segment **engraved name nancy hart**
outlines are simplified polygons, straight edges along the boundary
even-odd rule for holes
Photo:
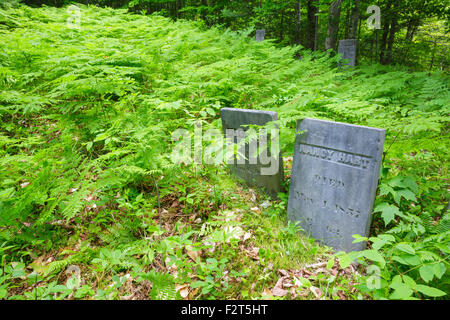
[[[348,165],[353,167],[365,169],[370,167],[371,161],[371,157],[364,156],[342,151],[330,149],[328,148],[301,143],[299,151],[301,155],[302,154],[317,158],[334,163]]]

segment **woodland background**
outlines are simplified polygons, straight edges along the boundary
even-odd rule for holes
[[[238,1],[220,0],[174,0],[170,1],[156,0],[79,0],[80,3],[121,8],[128,8],[132,11],[150,13],[159,12],[174,19],[182,18],[195,20],[202,19],[207,26],[220,25],[236,30],[245,29],[249,27],[266,28],[266,38],[275,39],[280,45],[299,44],[312,50],[337,49],[338,39],[359,39],[359,58],[363,60],[376,61],[382,64],[398,63],[416,70],[449,69],[449,39],[448,35],[450,10],[447,2],[442,0],[270,0],[242,0]],[[373,13],[366,10],[374,4],[381,9],[381,29],[368,29],[367,20]],[[75,2],[64,0],[24,0],[24,3],[31,5],[46,5],[60,6]]]

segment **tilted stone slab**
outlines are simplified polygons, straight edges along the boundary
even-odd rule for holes
[[[385,137],[385,130],[348,124],[312,119],[299,120],[297,127],[297,132],[304,131],[296,136],[288,208],[288,216],[291,221],[299,221],[302,228],[314,238],[338,251],[358,251],[364,249],[365,243],[352,243],[354,239],[352,235],[368,236],[371,223],[371,217],[377,188]]]
[[[241,143],[240,152],[245,157],[239,157],[239,155],[233,155],[232,163],[228,164],[233,174],[244,181],[250,186],[263,188],[272,198],[276,198],[278,193],[283,191],[283,184],[284,176],[282,158],[280,153],[272,155],[270,152],[266,153],[268,159],[261,161],[260,155],[252,162],[250,153],[255,154],[254,149],[250,148],[249,144]],[[277,120],[277,113],[268,111],[251,110],[232,108],[223,108],[221,111],[222,125],[224,134],[227,135],[227,130],[237,130],[241,129],[241,132],[246,132],[250,129],[246,125],[252,125],[263,126],[270,122]],[[238,143],[242,138],[234,137],[234,143]],[[259,140],[257,142],[261,147],[261,141]],[[270,137],[264,141],[270,140]]]

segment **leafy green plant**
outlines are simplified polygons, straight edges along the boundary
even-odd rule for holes
[[[346,267],[351,261],[356,260],[368,267],[367,274],[361,278],[360,289],[375,298],[404,299],[431,298],[443,297],[447,295],[449,256],[449,243],[448,214],[441,218],[439,222],[432,226],[430,224],[430,215],[426,211],[416,210],[420,188],[413,177],[407,177],[396,176],[381,182],[380,187],[380,197],[374,211],[382,213],[380,217],[386,226],[393,225],[390,229],[373,237],[367,238],[355,236],[355,242],[367,242],[370,248],[363,251],[338,255],[341,266]]]
[[[174,280],[172,276],[168,274],[163,274],[152,271],[145,274],[140,274],[140,279],[147,280],[152,283],[152,289],[150,293],[150,298],[153,300],[176,300],[177,296],[175,289],[175,284]]]

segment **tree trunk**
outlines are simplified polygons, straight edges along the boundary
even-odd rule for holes
[[[315,25],[314,42],[314,51],[317,51],[318,49],[319,30],[319,0],[317,0],[317,9],[316,11],[317,13],[315,17]]]
[[[301,0],[297,0],[296,9],[296,37],[295,37],[297,46],[299,44],[300,44],[301,26]]]
[[[350,39],[356,39],[357,35],[358,25],[360,13],[360,0],[354,0],[354,6],[352,10],[350,21],[348,37]]]
[[[434,47],[431,61],[430,66],[430,73],[432,70],[434,65],[436,52],[437,44],[437,39],[435,39],[434,43]],[[450,202],[449,203],[450,205]]]
[[[399,2],[395,1],[392,16],[391,25],[390,29],[388,42],[387,47],[388,45],[387,49],[383,63],[384,64],[390,64],[392,61],[392,55],[393,45],[395,41],[395,35],[397,31],[398,21],[398,15],[396,10],[398,7],[398,3]]]
[[[407,30],[405,38],[406,41],[412,42],[414,38],[414,36],[418,29],[419,24],[420,26],[420,21],[418,20],[412,19],[408,21]]]
[[[316,20],[317,6],[314,4],[318,1],[314,0],[307,0],[306,4],[307,8],[307,20],[306,35],[306,39],[304,43],[306,48],[313,49],[314,49],[314,42],[316,31]]]
[[[385,15],[383,26],[383,32],[381,41],[380,52],[380,64],[384,64],[386,52],[387,42],[388,37],[390,30],[390,20],[387,16],[387,14],[390,10],[392,5],[392,2],[388,2],[384,11],[386,16]]]
[[[327,36],[325,42],[325,50],[332,49],[336,49],[338,32],[340,19],[341,7],[343,0],[336,0],[331,3],[329,12]]]

